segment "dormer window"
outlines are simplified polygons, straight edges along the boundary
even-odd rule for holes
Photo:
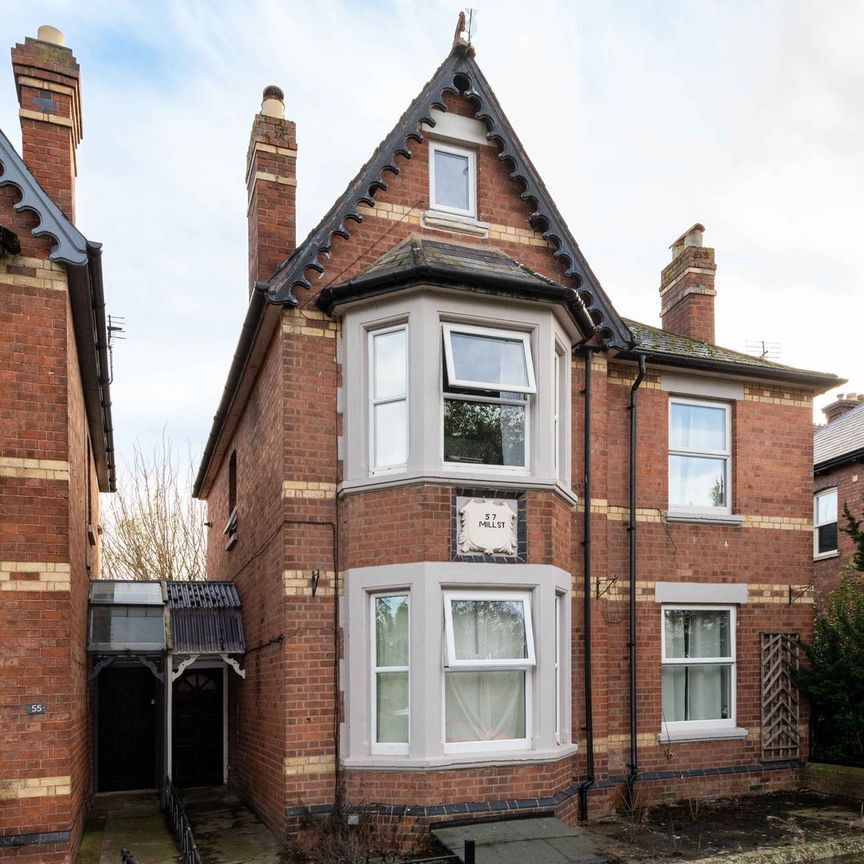
[[[430,209],[474,218],[477,214],[476,205],[476,151],[432,141],[430,145]]]
[[[444,462],[524,468],[528,466],[528,395],[537,393],[529,334],[465,325],[443,324],[444,352]]]

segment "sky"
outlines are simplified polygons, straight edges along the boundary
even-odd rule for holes
[[[856,0],[717,0],[477,0],[476,58],[606,292],[621,315],[659,324],[659,273],[670,259],[669,244],[692,224],[702,222],[717,259],[717,342],[739,350],[760,340],[780,344],[779,362],[847,377],[843,391],[863,391],[864,258],[859,250],[864,222],[864,4]],[[61,29],[81,66],[84,137],[78,151],[77,223],[88,239],[101,241],[108,314],[125,317],[125,338],[114,349],[113,413],[121,476],[136,439],[147,449],[166,432],[177,447],[201,453],[223,388],[247,304],[245,153],[264,85],[279,84],[298,136],[298,240],[315,225],[449,51],[460,4],[443,0],[249,0],[141,0],[0,0],[7,47],[48,23]],[[14,87],[9,65],[0,77],[0,127],[21,147]]]

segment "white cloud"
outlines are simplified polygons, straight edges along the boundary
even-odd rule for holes
[[[607,292],[622,313],[652,323],[657,319],[659,271],[668,259],[667,245],[694,221],[703,221],[718,259],[718,338],[733,348],[758,337],[783,341],[783,361],[849,376],[849,389],[864,390],[864,373],[857,348],[864,270],[857,248],[864,217],[864,114],[859,110],[864,61],[860,46],[864,6],[855,2],[646,2],[498,0],[481,4],[477,45],[479,62]],[[86,234],[103,242],[109,312],[126,315],[128,339],[117,348],[114,408],[119,446],[126,452],[135,436],[157,437],[165,423],[200,449],[208,434],[246,307],[245,155],[249,130],[264,84],[279,83],[298,130],[298,238],[302,238],[337,196],[448,52],[458,3],[391,2],[86,2],[35,0],[26,7],[7,1],[6,34],[18,42],[44,22],[61,27],[82,66],[85,138],[79,151],[79,221]],[[17,109],[10,74],[0,92],[0,123],[17,140]]]

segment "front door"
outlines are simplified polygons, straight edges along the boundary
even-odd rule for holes
[[[172,782],[179,787],[221,785],[223,781],[223,669],[189,669],[174,683],[173,700],[173,767]]]
[[[156,745],[157,679],[149,669],[141,667],[116,667],[102,670],[98,678],[98,789],[103,792],[136,789],[151,789],[156,787]]]

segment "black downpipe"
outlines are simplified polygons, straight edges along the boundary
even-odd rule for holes
[[[634,808],[634,796],[633,785],[638,777],[637,715],[636,697],[637,693],[636,641],[637,629],[636,609],[637,595],[636,589],[637,569],[636,538],[637,532],[636,505],[636,494],[637,406],[636,393],[645,376],[646,370],[646,354],[638,355],[639,368],[638,373],[630,391],[629,412],[629,484],[630,490],[629,513],[629,639],[630,739],[630,751],[629,770],[626,782],[628,807]]]
[[[592,349],[584,348],[584,399],[583,442],[584,475],[583,496],[584,506],[583,527],[583,635],[585,728],[586,742],[586,778],[578,788],[580,821],[588,821],[588,791],[595,783],[592,682],[591,623],[591,583],[592,579],[591,556],[591,482],[592,476],[591,443]]]

